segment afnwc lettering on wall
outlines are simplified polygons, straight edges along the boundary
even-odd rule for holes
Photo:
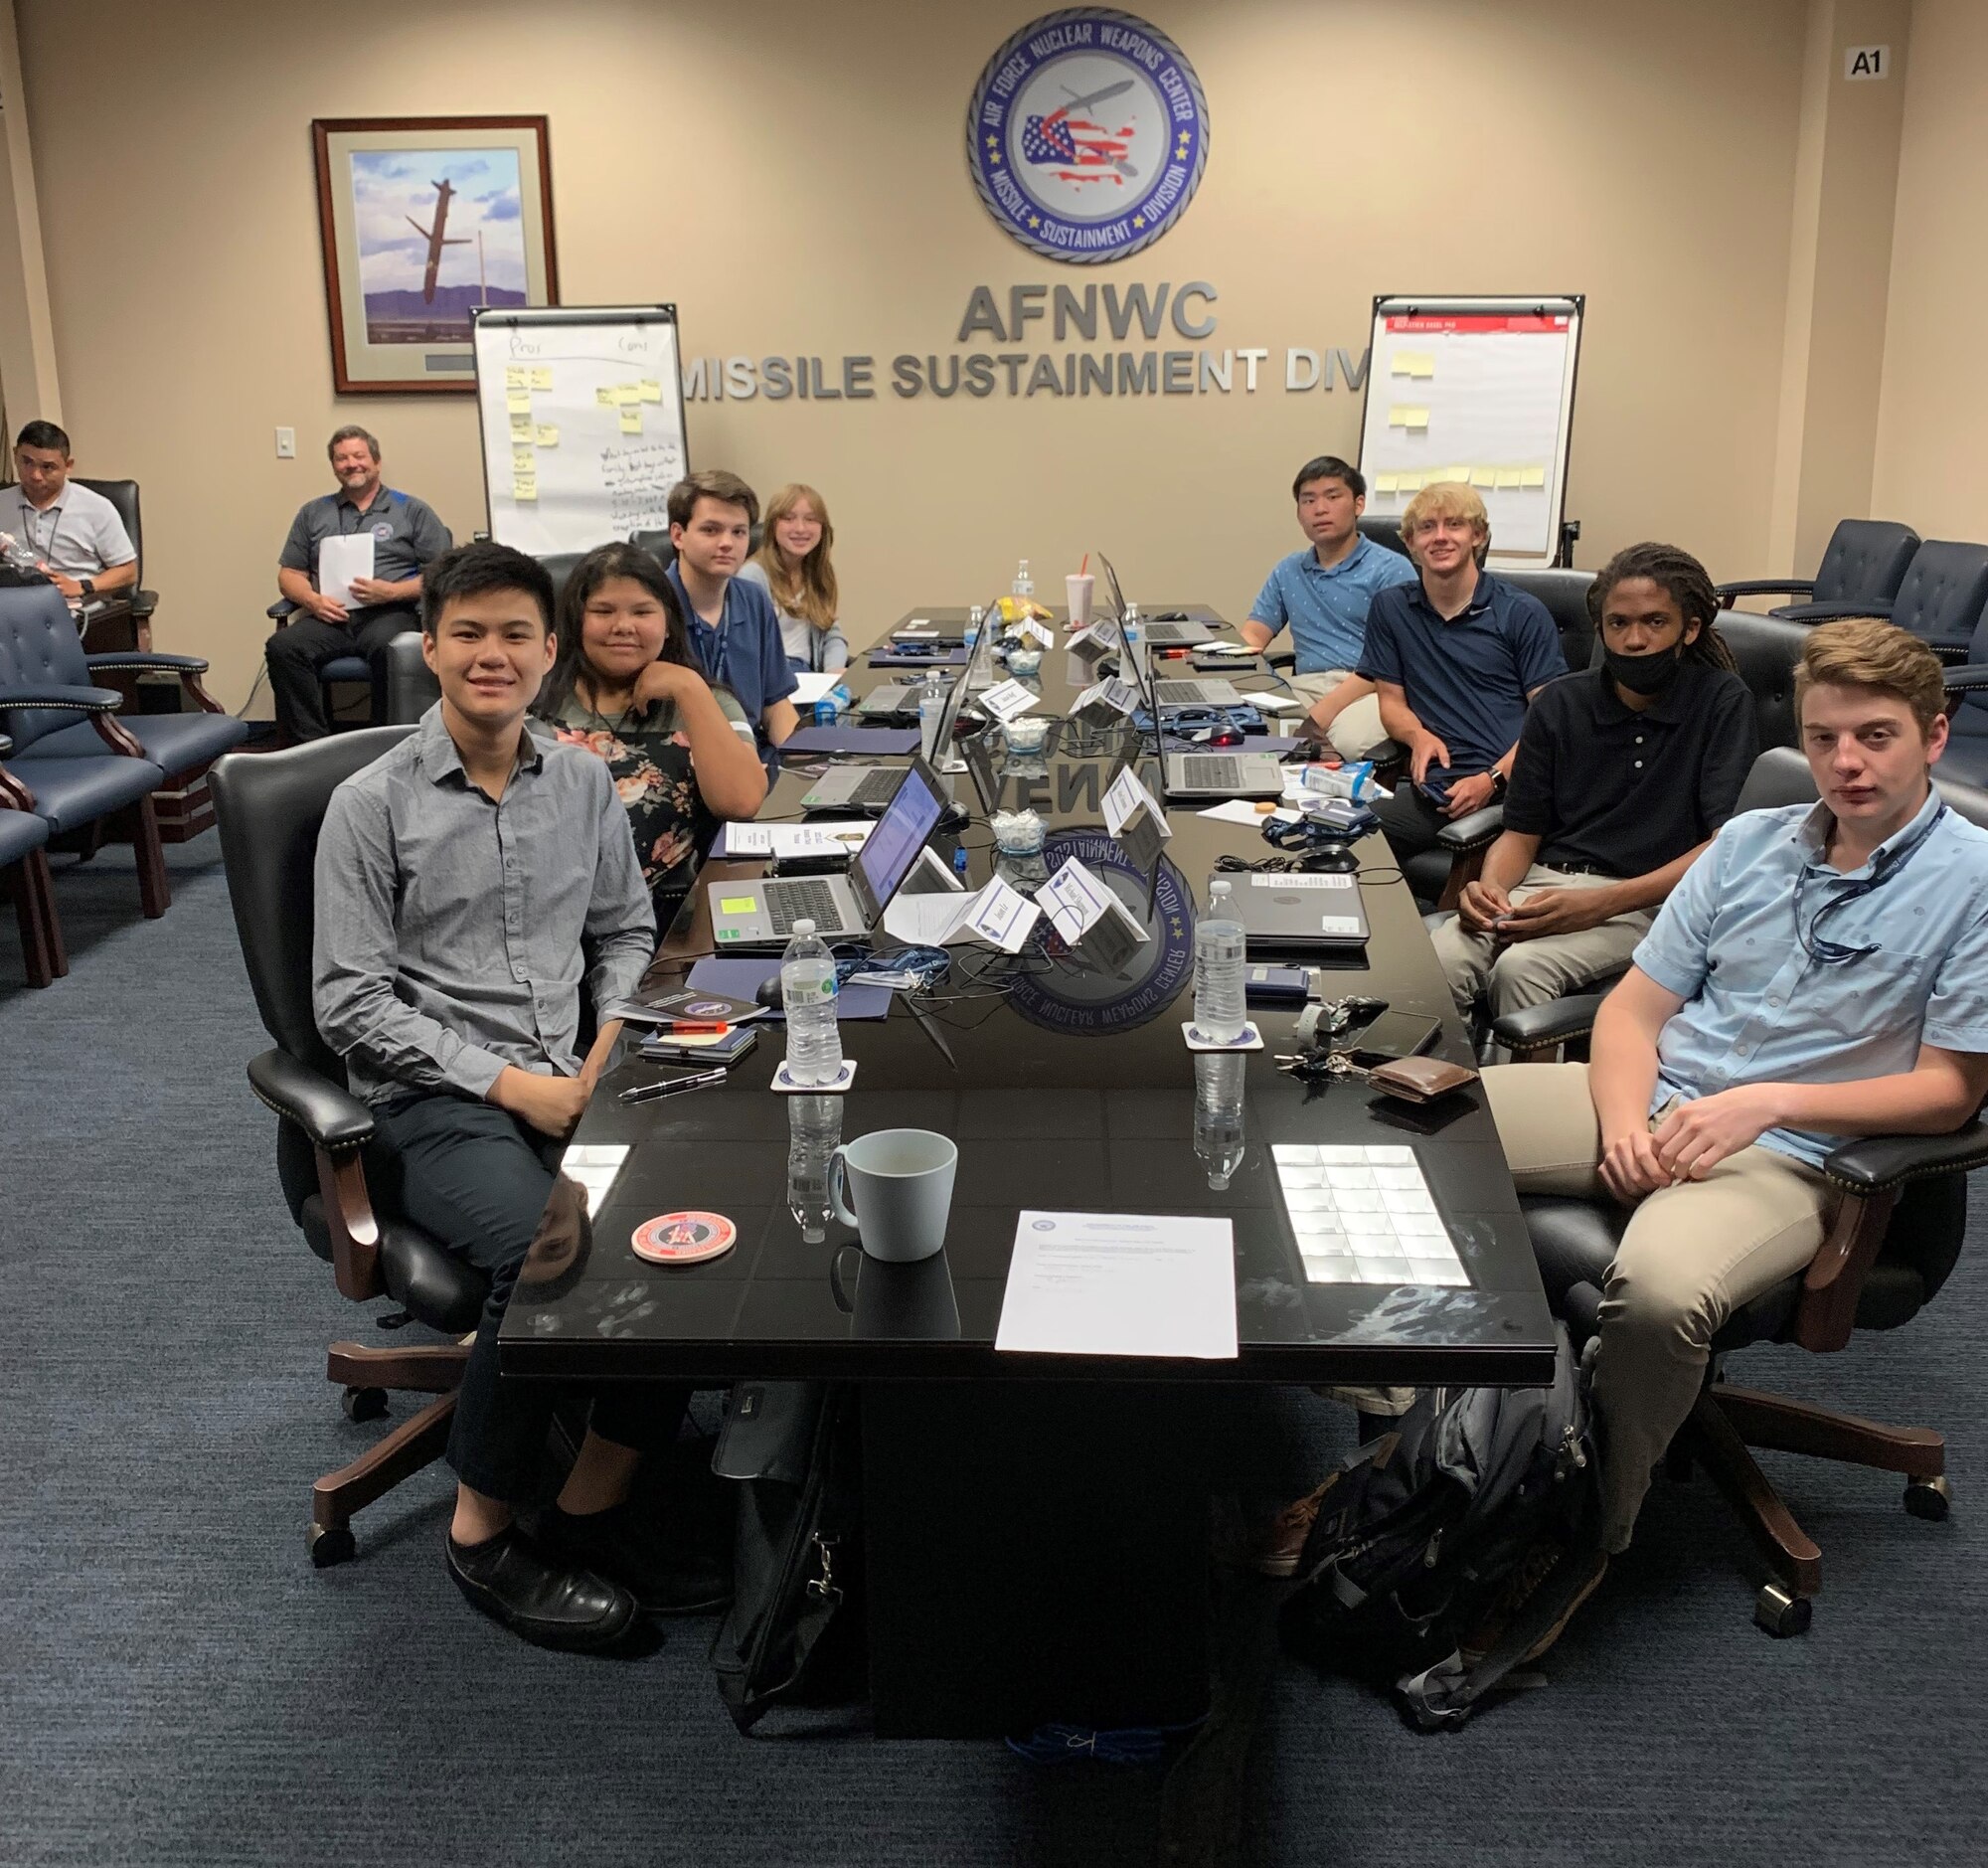
[[[1286,393],[1330,392],[1341,384],[1354,393],[1365,387],[1370,349],[1215,345],[1219,291],[1204,279],[1181,284],[1010,285],[1003,300],[989,285],[973,286],[950,346],[943,352],[842,355],[701,356],[684,361],[683,390],[685,401],[868,401],[885,389],[902,400],[919,397],[1118,397],[1252,394],[1278,386],[1273,357],[1282,355],[1281,386]],[[1045,341],[1066,349],[1009,348]]]

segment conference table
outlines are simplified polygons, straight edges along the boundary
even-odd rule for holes
[[[502,1330],[501,1367],[518,1378],[672,1380],[751,1395],[776,1382],[859,1385],[870,1694],[877,1736],[995,1737],[1060,1719],[1102,1728],[1191,1722],[1208,1707],[1209,1497],[1224,1480],[1222,1385],[1545,1384],[1553,1375],[1554,1330],[1506,1162],[1476,1086],[1419,1108],[1383,1099],[1357,1078],[1308,1084],[1280,1071],[1299,1009],[1250,1006],[1265,1046],[1244,1056],[1242,1158],[1197,1149],[1196,1064],[1181,1031],[1192,1005],[1194,916],[1219,858],[1271,855],[1257,828],[1175,805],[1156,883],[1106,835],[1098,806],[1110,763],[1052,753],[995,763],[1005,804],[1036,807],[1047,822],[1044,869],[1074,855],[1110,886],[1151,934],[1116,974],[1083,965],[1039,926],[1020,956],[956,945],[949,979],[840,1033],[858,1076],[834,1104],[841,1140],[901,1125],[944,1131],[959,1150],[944,1250],[918,1266],[873,1261],[832,1218],[821,1243],[806,1244],[787,1180],[793,1099],[768,1088],[783,1047],[776,1027],[716,1088],[643,1105],[619,1103],[619,1091],[681,1073],[631,1056],[603,1079],[573,1139],[596,1180],[580,1239],[527,1266]],[[1016,1354],[994,1346],[1022,1210],[1221,1217],[1234,1228],[1236,1358]],[[1375,1281],[1319,1281],[1292,1219],[1318,1147],[1410,1149],[1441,1219],[1445,1281],[1424,1281],[1420,1263],[1381,1266]],[[1378,835],[1356,846],[1371,934],[1364,963],[1321,972],[1323,996],[1360,992],[1443,1022],[1436,1056],[1471,1059],[1413,901]],[[733,1250],[696,1266],[657,1266],[631,1251],[631,1231],[653,1215],[684,1210],[721,1213],[738,1227]],[[644,985],[678,980],[713,947],[703,887],[693,888]],[[973,782],[951,780],[969,824],[934,844],[946,856],[963,843],[973,888],[997,859]],[[1068,709],[1078,671],[1059,643],[1036,676],[1048,715]],[[788,768],[770,791],[761,819],[793,821],[810,776]],[[760,866],[712,862],[704,880],[758,873]],[[898,670],[850,669],[858,693]],[[942,625],[966,613],[941,606],[911,612]]]

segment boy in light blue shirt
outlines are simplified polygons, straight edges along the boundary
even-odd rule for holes
[[[1826,624],[1811,632],[1795,675],[1799,728],[1820,802],[1735,816],[1685,874],[1594,1022],[1590,1064],[1487,1070],[1484,1082],[1516,1183],[1526,1192],[1610,1196],[1634,1210],[1606,1278],[1594,1391],[1610,1437],[1603,1481],[1605,1548],[1626,1548],[1650,1472],[1694,1408],[1715,1333],[1738,1308],[1806,1267],[1823,1242],[1840,1198],[1821,1168],[1828,1150],[1855,1136],[1951,1133],[1973,1117],[1988,1090],[1988,835],[1944,804],[1929,778],[1947,739],[1941,664],[1924,644],[1894,624],[1869,619]]]
[[[1417,581],[1415,568],[1407,557],[1367,540],[1356,528],[1365,503],[1366,482],[1358,469],[1335,455],[1308,460],[1292,483],[1298,521],[1310,544],[1274,566],[1241,629],[1242,640],[1259,652],[1288,627],[1297,658],[1291,688],[1313,703],[1310,724],[1343,758],[1358,759],[1385,738],[1373,684],[1354,675],[1364,647],[1369,606],[1379,591]]]

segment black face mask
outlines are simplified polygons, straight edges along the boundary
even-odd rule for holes
[[[1630,655],[1604,648],[1605,665],[1612,679],[1632,693],[1645,698],[1658,696],[1674,681],[1682,665],[1683,651],[1681,646],[1673,651]]]

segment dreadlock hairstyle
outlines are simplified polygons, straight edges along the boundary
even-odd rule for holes
[[[1709,574],[1696,558],[1676,546],[1648,541],[1622,549],[1607,563],[1588,590],[1587,603],[1591,621],[1598,634],[1607,599],[1620,582],[1647,578],[1664,589],[1677,603],[1686,623],[1698,622],[1699,635],[1685,646],[1684,654],[1727,672],[1739,672],[1734,656],[1714,623],[1721,606]]]

